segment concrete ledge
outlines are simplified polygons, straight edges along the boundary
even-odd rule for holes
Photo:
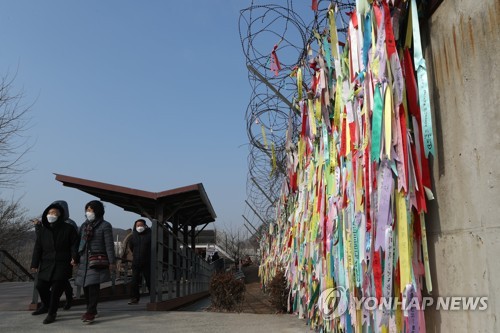
[[[189,304],[201,299],[209,296],[209,291],[204,291],[206,292],[202,292],[182,297],[180,297],[164,301],[152,303],[148,303],[146,309],[149,311],[170,311]]]

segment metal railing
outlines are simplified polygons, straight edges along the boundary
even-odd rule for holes
[[[208,291],[210,279],[213,273],[213,266],[208,263],[202,258],[181,239],[176,236],[166,225],[154,222],[152,230],[151,278],[150,302],[154,303]]]
[[[34,280],[33,275],[26,270],[9,252],[3,249],[0,249],[0,282],[1,280],[12,282],[17,281],[25,281]]]
[[[184,242],[179,238],[165,225],[155,222],[152,227],[151,258],[151,267],[150,302],[153,303],[191,295],[203,292],[208,291],[210,280],[214,272],[218,269],[224,269],[224,263],[223,259],[216,261],[216,265],[208,263]],[[123,281],[123,284],[127,284],[131,279],[130,273],[131,269],[130,262],[122,260],[120,267],[112,276],[111,284],[112,294],[115,294],[115,288],[118,282]],[[38,303],[38,294],[34,285],[32,304]],[[76,299],[81,298],[82,294],[81,287],[77,286],[76,291]],[[146,285],[143,280],[142,287],[142,293],[146,293]],[[35,279],[32,275],[30,279]]]

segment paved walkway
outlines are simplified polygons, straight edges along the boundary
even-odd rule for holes
[[[131,306],[127,304],[127,300],[119,300],[100,303],[98,307],[99,315],[95,322],[89,325],[83,324],[80,318],[85,309],[82,305],[72,307],[69,311],[60,310],[54,323],[47,325],[42,324],[45,315],[33,316],[27,309],[31,299],[33,283],[0,283],[0,332],[81,332],[130,332],[139,333],[162,332],[180,332],[184,333],[199,332],[229,333],[280,332],[287,333],[312,332],[303,319],[299,320],[296,315],[282,314],[274,314],[266,299],[259,295],[260,291],[255,285],[247,285],[247,302],[242,309],[243,313],[222,313],[206,311],[210,304],[209,298],[200,301],[176,311],[146,311],[146,298],[138,305]]]
[[[165,312],[145,310],[145,304],[134,306],[127,305],[125,300],[100,303],[99,308],[99,316],[93,324],[86,325],[81,322],[80,317],[84,310],[84,306],[77,306],[68,311],[59,310],[55,323],[47,325],[42,324],[45,315],[33,316],[27,311],[0,311],[0,332],[4,333],[11,332],[90,332],[173,332],[219,332],[223,333],[236,332],[240,333],[271,332],[293,333],[298,332],[311,332],[305,322],[292,315],[257,314],[243,313],[221,313],[201,311],[177,311]]]

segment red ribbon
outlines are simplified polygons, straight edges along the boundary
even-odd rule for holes
[[[325,207],[323,214],[323,257],[326,258],[327,248],[327,227],[328,217],[327,210],[326,208],[328,204],[328,200],[326,199],[326,195],[323,195],[322,199],[324,202],[324,209]]]
[[[400,261],[399,259],[397,260],[396,269],[394,271],[394,281],[393,285],[396,286],[396,285],[399,286],[400,284]],[[401,292],[401,289],[399,295],[401,299],[402,290]]]
[[[301,135],[304,140],[306,136],[307,122],[308,121],[307,118],[308,116],[307,107],[306,103],[304,102],[302,106],[302,122]]]
[[[313,11],[318,11],[318,1],[316,0],[312,0],[312,4],[311,7]]]
[[[316,76],[315,74],[312,78],[311,87],[311,91],[314,92],[316,91],[317,86],[319,82],[319,80]]]
[[[350,149],[353,153],[354,151],[355,147],[355,143],[357,146],[358,141],[358,137],[356,129],[357,129],[356,124],[354,121],[351,123],[349,123],[350,135],[351,142],[350,143]]]
[[[378,28],[381,24],[382,16],[382,12],[380,8],[377,4],[374,4],[373,8],[375,16],[377,26]]]
[[[370,166],[370,149],[369,145],[365,148],[364,159],[364,171],[365,169],[363,187],[365,192],[364,199],[365,204],[366,220],[366,232],[370,232],[372,224],[370,209],[371,211],[371,206],[370,195],[371,197],[370,188],[370,178],[369,174]]]
[[[413,210],[412,209],[412,213],[414,217],[414,232],[415,238],[417,241],[421,240],[422,235],[421,230],[421,225],[420,214],[419,214]],[[421,247],[416,247],[419,248]],[[417,252],[419,252],[418,250]]]
[[[407,140],[408,142],[407,135],[407,124],[404,106],[401,103],[399,110],[399,115],[401,134],[402,140],[404,171],[406,176],[405,183],[405,188],[409,189],[408,188],[408,181],[409,177],[408,170],[408,153]]]
[[[411,150],[413,162],[414,167],[417,180],[418,190],[416,190],[417,204],[418,212],[423,212],[421,211],[427,212],[425,198],[425,192],[423,187],[420,166],[417,157],[416,149],[415,145],[411,145]]]
[[[340,156],[346,156],[346,118],[342,117],[342,128],[341,143]],[[346,113],[346,109],[344,105],[344,114]]]
[[[380,302],[382,295],[382,270],[380,256],[379,250],[374,252],[373,263],[373,267],[374,279],[376,291],[376,296],[379,301]]]
[[[274,45],[274,47],[271,55],[272,57],[271,71],[272,70],[273,70],[275,74],[275,76],[278,76],[279,72],[280,69],[281,71],[281,66],[278,59],[276,52],[278,45]]]
[[[347,14],[350,15],[353,25],[354,28],[357,29],[358,29],[357,13],[358,12],[354,11]]]
[[[392,24],[391,21],[391,16],[389,8],[387,2],[383,1],[382,4],[383,4],[384,12],[385,25],[386,43],[388,58],[389,59],[391,58],[392,54],[397,53],[395,41]]]
[[[292,172],[290,176],[290,183],[291,191],[292,193],[296,192],[298,188],[297,179],[297,174],[296,172]]]
[[[425,156],[425,152],[424,148],[420,110],[417,97],[417,86],[414,74],[414,69],[410,52],[407,47],[404,51],[404,70],[407,93],[408,106],[410,114],[412,114],[417,120],[419,136],[414,140],[418,140],[421,148],[420,151],[420,155],[421,165],[418,167],[421,172],[421,182],[418,186],[422,185],[430,189],[431,185],[430,173],[428,160]],[[418,164],[417,154],[412,155],[414,161],[414,165]],[[426,213],[425,202],[425,198],[422,198],[423,204],[423,209]],[[423,187],[419,190],[424,191]]]

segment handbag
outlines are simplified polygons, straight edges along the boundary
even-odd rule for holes
[[[94,252],[91,247],[89,242],[87,243],[88,255],[88,268],[93,269],[102,269],[109,268],[110,263],[106,252]]]
[[[88,267],[92,269],[101,269],[108,268],[110,264],[106,253],[90,253],[89,251],[88,262]]]

